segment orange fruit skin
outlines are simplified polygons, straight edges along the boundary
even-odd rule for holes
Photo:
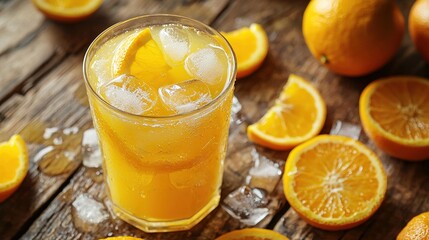
[[[425,60],[429,63],[429,0],[417,0],[413,5],[410,11],[409,18],[409,32],[412,40],[416,48]]]
[[[393,0],[369,0],[365,1],[357,0],[311,0],[304,13],[303,22],[303,34],[308,47],[314,57],[332,71],[347,76],[361,76],[372,72],[378,69],[384,65],[393,57],[400,45],[404,34],[404,19],[398,7]]]
[[[384,152],[390,155],[404,160],[415,161],[419,161],[424,160],[429,158],[429,145],[423,146],[412,146],[401,143],[385,137],[371,122],[370,117],[367,111],[366,106],[366,101],[365,96],[372,92],[376,86],[377,81],[373,82],[365,88],[360,97],[359,104],[359,112],[362,125],[365,132],[368,136],[376,145],[380,149]]]
[[[429,239],[429,212],[425,212],[425,213],[420,214],[411,219],[398,235],[396,240],[424,240]]]
[[[285,236],[279,233],[272,230],[260,228],[244,228],[246,229],[235,230],[224,234],[217,238],[215,239],[218,240],[287,240],[289,239]]]

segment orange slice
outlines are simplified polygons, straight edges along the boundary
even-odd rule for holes
[[[385,196],[387,181],[385,171],[381,162],[377,156],[363,144],[351,138],[340,136],[320,135],[298,146],[291,151],[287,160],[283,177],[284,193],[291,207],[307,222],[311,225],[326,230],[339,230],[351,228],[365,222],[379,208]]]
[[[429,212],[425,212],[418,215],[411,219],[407,224],[401,231],[397,237],[397,240],[422,240],[429,239]]]
[[[33,4],[47,17],[51,19],[63,22],[76,22],[84,19],[88,17],[94,13],[102,4],[103,0],[32,0]]]
[[[223,34],[228,41],[231,45],[233,49],[237,59],[237,78],[242,78],[249,75],[259,68],[262,63],[267,55],[269,47],[269,44],[266,32],[261,25],[257,24],[251,24],[250,27],[246,27],[230,32]]]
[[[18,135],[13,135],[8,142],[4,142],[0,143],[0,203],[7,199],[11,195],[13,194],[20,185],[24,179],[28,170],[29,166],[28,156],[27,149],[25,143],[22,138]]]
[[[323,126],[326,118],[326,105],[318,90],[307,81],[298,76],[291,74],[288,80],[274,106],[270,108],[264,116],[256,123],[249,126],[247,132],[249,139],[256,143],[269,148],[279,150],[285,150],[290,149],[303,142],[313,137],[319,133]]]
[[[399,77],[392,77],[375,81],[368,85],[364,90],[360,97],[359,108],[361,121],[364,129],[367,134],[381,150],[395,157],[408,160],[422,160],[429,159],[429,80],[421,78],[409,76],[403,76]]]
[[[114,53],[112,61],[112,72],[114,77],[124,74],[132,75],[148,84],[156,89],[162,86],[177,82],[186,79],[192,79],[184,69],[182,65],[171,67],[168,65],[164,57],[164,54],[152,37],[149,27],[137,32],[133,33],[125,39],[120,44]]]
[[[259,228],[248,228],[246,229],[236,230],[225,234],[215,239],[218,240],[288,240],[288,238],[279,233],[272,230],[265,229]]]

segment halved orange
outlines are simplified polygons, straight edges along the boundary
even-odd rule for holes
[[[310,225],[327,230],[340,230],[354,227],[362,223],[372,216],[382,203],[386,192],[387,178],[382,164],[378,157],[362,143],[349,137],[328,135],[320,135],[298,146],[291,151],[287,160],[283,177],[284,193],[291,207]]]
[[[76,22],[84,19],[88,17],[94,13],[102,4],[104,0],[32,0],[33,4],[47,17],[54,20],[64,22]]]
[[[359,106],[361,122],[366,133],[375,143],[383,151],[395,157],[408,160],[422,160],[429,159],[429,80],[423,78],[408,76],[400,76],[398,77],[391,77],[374,81],[365,88],[360,97]]]
[[[416,216],[410,220],[407,224],[401,231],[397,237],[397,240],[424,240],[429,239],[429,212],[425,212]]]
[[[0,203],[7,199],[11,195],[13,194],[20,185],[24,179],[27,173],[29,166],[28,155],[26,145],[23,139],[18,135],[13,135],[8,142],[4,142],[0,143]]]
[[[259,67],[263,62],[268,53],[269,45],[268,38],[266,33],[262,26],[254,23],[249,26],[251,27],[246,27],[230,32],[226,33],[222,33],[231,45],[233,49],[237,59],[237,78],[242,78],[249,75],[259,68]]]
[[[256,143],[269,148],[279,150],[285,150],[290,149],[303,142],[313,137],[319,133],[323,126],[326,118],[326,105],[318,90],[309,82],[298,76],[291,74],[288,80],[274,106],[270,108],[264,116],[257,122],[248,127],[247,132],[249,139]]]
[[[289,239],[285,236],[279,233],[272,230],[259,228],[245,228],[247,229],[235,230],[233,231],[225,234],[215,239],[218,240],[287,240]]]

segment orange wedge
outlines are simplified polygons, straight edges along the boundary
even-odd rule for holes
[[[248,228],[246,229],[236,230],[225,234],[215,239],[218,240],[288,240],[288,238],[279,233],[272,230],[265,229],[259,228]]]
[[[262,63],[267,55],[269,47],[269,44],[266,32],[261,25],[257,24],[251,24],[250,27],[246,27],[227,33],[223,33],[224,36],[228,41],[231,45],[233,49],[237,59],[237,78],[242,78],[249,75],[259,68]]]
[[[88,17],[94,13],[102,4],[104,0],[32,0],[33,4],[47,17],[53,20],[64,22],[76,22],[84,19]]]
[[[13,194],[20,185],[24,179],[27,173],[29,166],[28,156],[27,149],[25,143],[22,138],[18,135],[13,135],[8,142],[4,142],[0,143],[0,203],[7,199],[11,195]]]
[[[377,156],[363,144],[353,139],[342,136],[320,135],[294,148],[290,153],[287,160],[283,177],[284,193],[291,207],[307,222],[311,225],[326,230],[339,230],[351,228],[365,222],[379,208],[385,196],[387,181],[385,171],[381,162]]]
[[[368,85],[364,90],[360,97],[359,108],[361,121],[364,129],[367,134],[381,150],[395,157],[408,160],[422,160],[429,159],[429,80],[421,78],[409,76],[403,76],[399,77],[392,77],[375,81]]]
[[[313,137],[319,133],[323,126],[326,118],[326,105],[318,90],[307,81],[298,76],[291,74],[288,80],[274,106],[270,108],[264,116],[257,122],[248,127],[247,132],[249,139],[256,143],[269,148],[277,150],[288,150],[305,141]]]
[[[424,240],[429,239],[429,212],[424,212],[426,213],[422,213],[415,217],[410,220],[407,224],[401,231],[397,237],[397,240]]]

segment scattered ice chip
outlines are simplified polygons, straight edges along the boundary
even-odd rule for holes
[[[192,76],[209,84],[215,84],[219,81],[222,75],[225,70],[220,57],[225,54],[220,49],[209,47],[198,50],[191,54],[186,58],[185,63],[185,67],[188,73]]]
[[[186,31],[182,29],[178,26],[171,26],[162,28],[159,32],[159,39],[165,55],[175,64],[180,62],[184,60],[187,55],[189,51],[189,40]]]
[[[330,131],[330,134],[333,135],[338,135],[347,136],[357,140],[359,139],[361,131],[361,126],[354,124],[337,120],[332,127]]]
[[[83,165],[90,168],[97,168],[101,167],[102,161],[101,155],[101,151],[99,147],[98,136],[97,138],[96,129],[92,128],[87,130],[83,133],[82,147],[83,155]]]
[[[48,139],[52,137],[55,133],[58,133],[59,129],[58,127],[52,127],[50,128],[46,128],[44,132],[43,137],[44,139]]]
[[[268,201],[266,197],[266,193],[264,191],[257,188],[252,188],[248,186],[242,186],[237,189],[229,194],[224,200],[222,205],[223,209],[227,212],[233,217],[239,220],[243,223],[248,225],[253,226],[257,224],[261,221],[268,215],[270,211],[267,207]]]
[[[86,195],[79,195],[72,204],[72,211],[74,223],[77,228],[82,231],[87,232],[93,232],[97,230],[98,225],[110,218],[109,217],[109,214],[105,208],[103,204],[95,200],[91,197]]]
[[[203,106],[211,101],[212,99],[210,91],[207,85],[203,82],[199,80],[189,80],[184,82],[179,83],[165,86],[158,89],[159,95],[164,104],[169,108],[179,114],[189,112],[197,109]]]
[[[263,189],[268,192],[272,192],[279,180],[281,176],[282,172],[281,168],[278,163],[276,163],[265,157],[261,155],[253,147],[251,154],[252,158],[254,162],[254,166],[250,169],[247,177],[246,178],[246,182],[250,187]]]
[[[143,114],[152,108],[155,104],[157,100],[157,96],[155,92],[152,88],[142,81],[132,76],[123,74],[103,85],[99,86],[99,92],[104,98],[104,99],[117,108],[124,111],[134,114],[139,115]]]
[[[76,134],[79,132],[79,128],[77,127],[71,127],[63,129],[63,134],[68,135],[66,136]]]

